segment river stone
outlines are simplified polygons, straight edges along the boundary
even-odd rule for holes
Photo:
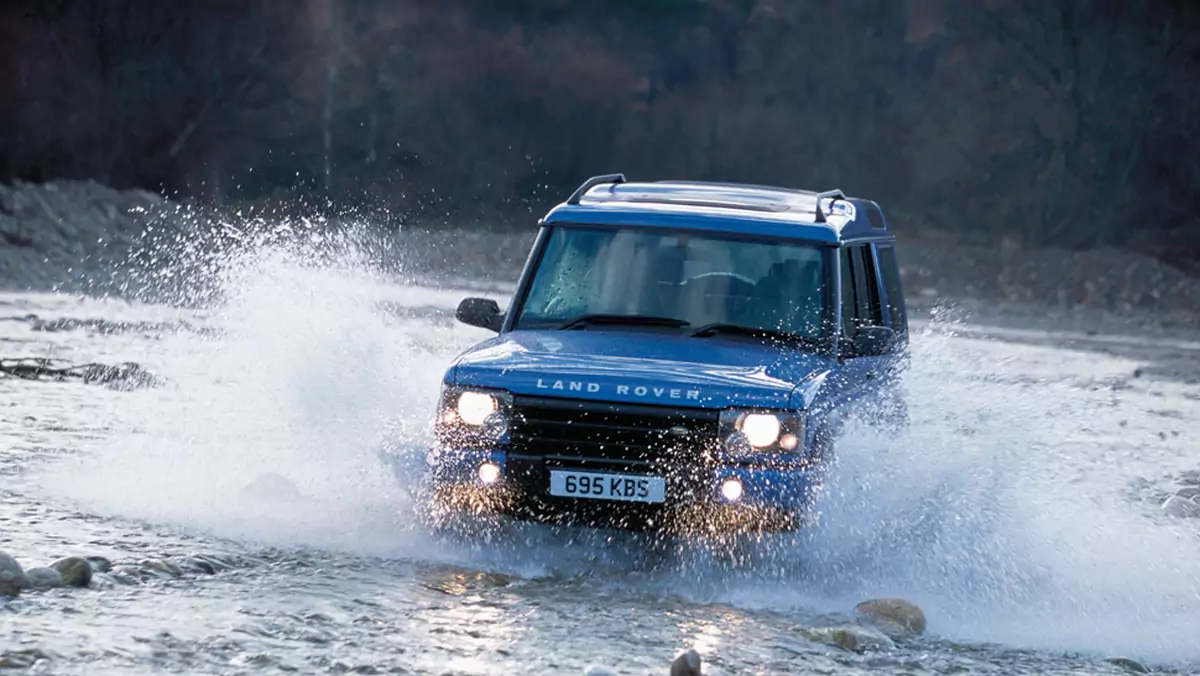
[[[882,598],[864,601],[855,606],[855,611],[860,622],[869,624],[891,636],[902,635],[920,635],[926,631],[926,618],[920,607],[904,599],[898,598]]]
[[[584,676],[617,676],[616,672],[606,667],[594,665],[588,667],[584,673]]]
[[[702,676],[702,660],[699,654],[694,649],[691,649],[681,654],[675,659],[670,668],[670,676]]]
[[[0,552],[0,597],[13,597],[18,595],[22,589],[27,587],[29,583],[21,566],[14,558],[4,552]]]
[[[198,554],[184,559],[182,566],[186,571],[208,574],[212,574],[236,568],[237,564],[234,562],[218,556],[206,554]]]
[[[861,653],[869,651],[895,649],[895,644],[887,635],[869,628],[855,625],[849,625],[840,627],[831,627],[808,629],[803,632],[810,640],[835,646],[851,652]]]
[[[1166,500],[1162,505],[1161,509],[1166,515],[1174,517],[1187,518],[1200,517],[1200,504],[1190,499],[1174,495]]]
[[[143,569],[152,573],[172,577],[178,577],[183,575],[183,571],[180,567],[173,563],[162,559],[144,559],[138,563]]]
[[[1129,658],[1121,657],[1116,657],[1105,660],[1109,663],[1127,670],[1134,673],[1150,673],[1149,669],[1140,663]]]
[[[92,568],[88,561],[82,557],[72,556],[58,560],[49,566],[59,572],[65,585],[80,587],[88,586],[92,578],[93,573]]]
[[[57,570],[47,567],[37,567],[25,571],[25,575],[31,588],[36,589],[40,589],[55,588],[64,586],[63,578]]]

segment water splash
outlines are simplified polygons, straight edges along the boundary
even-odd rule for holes
[[[1154,464],[1153,420],[1138,417],[1146,402],[1093,386],[1096,379],[1130,367],[1120,360],[1053,349],[965,339],[937,322],[914,339],[914,368],[907,378],[913,421],[909,431],[893,439],[867,429],[854,429],[842,444],[817,526],[806,534],[768,538],[754,547],[751,564],[735,571],[705,566],[686,551],[651,578],[655,591],[780,610],[843,611],[865,596],[905,595],[927,608],[931,631],[955,639],[1008,642],[1052,649],[1116,651],[1152,659],[1180,660],[1200,657],[1200,544],[1188,527],[1157,523],[1118,498],[1129,463]],[[662,566],[670,554],[644,553],[640,539],[522,527],[510,533],[510,548],[438,549],[416,524],[405,474],[383,460],[381,450],[411,466],[424,435],[444,367],[456,351],[483,336],[474,329],[379,311],[390,303],[448,305],[456,296],[443,291],[390,285],[347,246],[320,257],[305,248],[253,246],[224,262],[215,276],[222,302],[205,314],[207,332],[181,332],[147,346],[135,358],[170,383],[165,391],[129,393],[123,425],[136,432],[54,471],[52,486],[102,513],[183,524],[224,536],[280,544],[472,562],[530,575],[576,575]],[[1117,417],[1142,421],[1118,428]]]
[[[1148,660],[1200,660],[1200,531],[1185,523],[1158,523],[1122,498],[1127,475],[1106,449],[1138,431],[1117,424],[1141,402],[1114,402],[1112,390],[1091,386],[1093,374],[1073,369],[1097,357],[954,337],[953,325],[932,324],[914,341],[913,369],[906,376],[913,425],[895,438],[864,427],[851,430],[838,449],[838,463],[820,507],[820,525],[801,537],[775,539],[758,573],[774,573],[769,586],[748,576],[730,577],[717,599],[769,608],[806,607],[841,612],[866,597],[900,595],[920,603],[929,613],[931,631],[946,637],[1048,649],[1133,654]]]
[[[408,493],[385,460],[384,451],[404,454],[407,444],[420,444],[444,365],[461,339],[458,329],[390,316],[377,308],[397,295],[359,260],[314,265],[308,250],[279,247],[261,249],[230,259],[220,271],[222,304],[206,313],[210,333],[178,332],[146,346],[138,359],[167,383],[159,392],[130,395],[120,424],[134,433],[118,437],[96,452],[56,466],[43,482],[105,514],[185,524],[219,535],[287,545],[342,547],[364,552],[394,552],[416,544],[404,538],[412,529]]]

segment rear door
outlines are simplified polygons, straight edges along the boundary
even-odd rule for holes
[[[902,346],[908,343],[908,329],[907,314],[895,245],[891,242],[881,242],[874,245],[877,268],[882,284],[886,325],[891,327],[897,334],[898,341]]]
[[[870,326],[896,326],[894,317],[902,317],[903,307],[897,312],[892,312],[885,294],[885,283],[876,256],[876,246],[870,242],[844,245],[839,251],[841,334],[839,338],[840,364],[838,374],[834,379],[836,404],[830,422],[834,429],[839,428],[847,416],[870,416],[881,408],[886,398],[881,396],[890,380],[892,355],[861,355],[856,353],[853,346],[854,335],[860,328]]]

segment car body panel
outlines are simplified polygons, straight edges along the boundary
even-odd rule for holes
[[[715,408],[738,406],[785,408],[792,406],[792,392],[801,381],[834,365],[830,360],[800,351],[767,348],[746,339],[698,338],[652,330],[638,331],[606,328],[578,330],[545,330],[513,331],[478,344],[455,361],[450,374],[452,382],[462,385],[493,387],[499,382],[512,393],[558,396],[579,396],[602,401],[669,404]]]

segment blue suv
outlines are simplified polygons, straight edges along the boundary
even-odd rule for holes
[[[447,370],[434,424],[434,442],[426,457],[426,503],[441,514],[488,513],[558,524],[675,531],[794,530],[806,523],[841,429],[853,416],[903,421],[906,412],[897,374],[907,358],[908,327],[893,234],[875,201],[847,197],[839,190],[820,192],[750,185],[686,181],[633,183],[616,174],[591,178],[545,216],[506,312],[491,299],[467,298],[457,308],[456,319],[497,333],[458,356]]]

